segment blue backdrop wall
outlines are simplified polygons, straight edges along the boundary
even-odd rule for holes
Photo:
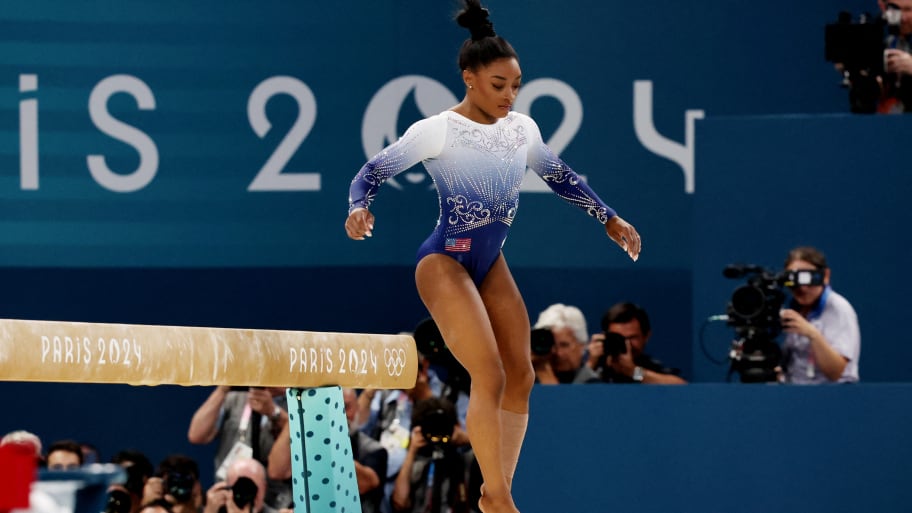
[[[462,92],[454,55],[466,34],[451,21],[456,2],[362,2],[348,8],[283,1],[230,5],[210,2],[118,3],[9,2],[0,50],[0,166],[0,265],[15,275],[26,269],[56,269],[61,280],[34,302],[19,297],[8,308],[26,317],[62,317],[72,308],[83,319],[230,325],[242,319],[257,326],[274,325],[280,315],[286,328],[398,331],[414,326],[425,314],[409,284],[415,249],[436,219],[435,193],[419,167],[388,183],[375,205],[377,236],[364,244],[347,240],[342,229],[349,181],[362,163],[416,120],[455,104]],[[693,312],[724,308],[727,290],[694,306],[690,275],[694,264],[722,244],[694,246],[694,202],[715,172],[730,174],[724,195],[754,191],[755,177],[715,168],[717,141],[706,147],[701,122],[735,115],[844,112],[848,100],[831,65],[823,60],[823,25],[837,17],[831,2],[813,0],[787,17],[776,3],[761,6],[709,0],[696,7],[675,2],[631,4],[576,1],[555,9],[550,1],[490,5],[497,30],[511,40],[521,55],[525,83],[515,108],[535,115],[549,144],[589,180],[607,201],[639,228],[645,239],[643,258],[634,265],[601,233],[596,223],[556,200],[534,177],[523,187],[522,208],[504,252],[524,290],[532,316],[552,302],[578,303],[596,331],[601,313],[617,300],[639,300],[652,314],[656,332],[650,349],[694,380],[721,380],[719,371],[697,372],[689,340],[695,328]],[[793,242],[770,235],[758,244],[777,254]],[[354,295],[374,307],[351,312],[338,307]],[[114,285],[90,290],[69,285],[69,277]],[[789,202],[780,197],[757,201],[772,211],[786,211]],[[825,172],[850,177],[855,169],[837,160]],[[858,12],[873,7],[863,0],[848,0],[838,8]],[[825,141],[815,140],[804,157],[813,164]],[[133,288],[120,287],[117,275],[133,269]],[[278,286],[271,300],[239,301]],[[208,316],[198,300],[182,304],[182,297],[207,294]],[[839,251],[840,241],[815,239],[825,251]],[[869,372],[866,379],[897,379],[896,372]],[[762,138],[746,138],[759,148],[770,148]],[[105,295],[130,308],[110,307]],[[385,297],[371,304],[365,293]],[[244,315],[217,314],[240,308]],[[219,286],[237,292],[225,297]]]
[[[435,192],[420,167],[401,175],[383,189],[374,207],[378,222],[372,240],[352,242],[342,232],[349,181],[364,161],[418,119],[454,105],[463,95],[455,55],[466,34],[451,21],[456,2],[409,0],[337,4],[273,0],[254,4],[214,2],[67,2],[38,0],[5,2],[0,40],[0,281],[4,286],[0,317],[338,331],[396,332],[411,329],[427,315],[411,284],[414,253],[437,217]],[[911,130],[908,119],[847,117],[847,96],[832,65],[823,60],[823,26],[841,11],[876,10],[876,2],[809,0],[801,4],[705,0],[696,2],[492,1],[494,26],[520,53],[525,82],[515,107],[536,117],[549,144],[644,235],[644,255],[634,265],[581,213],[562,204],[533,178],[524,185],[521,210],[504,250],[533,318],[551,302],[580,305],[595,332],[602,312],[617,300],[634,300],[649,309],[655,330],[649,350],[697,382],[724,381],[730,330],[719,322],[702,329],[705,318],[722,312],[737,283],[720,275],[724,264],[743,261],[777,268],[791,245],[817,244],[831,258],[835,287],[855,304],[863,326],[862,379],[867,382],[908,381],[910,349],[890,322],[902,316],[903,296],[898,286],[911,246],[903,231],[909,164],[898,152]],[[184,443],[185,424],[208,390],[168,387],[139,389],[0,383],[0,392],[27,401],[14,414],[0,416],[0,432],[26,427],[51,438],[64,437],[54,400],[79,404],[72,436],[92,438],[109,453],[127,443],[111,412],[153,429],[139,432],[142,445],[156,456],[179,449],[208,459],[208,451]],[[727,402],[732,398],[713,393],[704,400]],[[676,421],[697,422],[697,411]],[[29,410],[29,397],[43,402]]]

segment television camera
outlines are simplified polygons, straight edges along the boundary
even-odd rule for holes
[[[723,271],[724,277],[732,279],[747,278],[747,282],[735,289],[727,306],[727,324],[734,329],[736,336],[729,354],[731,362],[730,372],[737,372],[742,382],[751,383],[776,381],[782,355],[778,340],[782,328],[780,313],[787,299],[786,288],[802,285],[821,285],[824,281],[824,273],[819,270],[795,270],[776,273],[757,265],[729,264]]]

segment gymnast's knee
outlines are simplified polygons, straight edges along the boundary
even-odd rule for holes
[[[507,383],[507,375],[503,366],[497,361],[491,361],[472,369],[468,369],[472,380],[472,395],[477,392],[491,394],[499,399],[503,396]]]
[[[505,365],[506,385],[507,393],[527,396],[530,394],[535,382],[535,374],[531,361],[518,361]]]

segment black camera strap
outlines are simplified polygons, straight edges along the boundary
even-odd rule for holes
[[[260,445],[259,441],[262,419],[262,414],[252,410],[250,421],[249,441],[252,451],[252,458],[256,460],[260,460]]]

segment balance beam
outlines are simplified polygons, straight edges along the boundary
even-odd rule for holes
[[[223,385],[304,388],[338,385],[342,387],[404,389],[413,388],[417,378],[418,358],[414,340],[409,335],[395,335],[143,325],[0,319],[0,381],[99,383],[123,383],[133,385],[175,384],[189,386]]]

